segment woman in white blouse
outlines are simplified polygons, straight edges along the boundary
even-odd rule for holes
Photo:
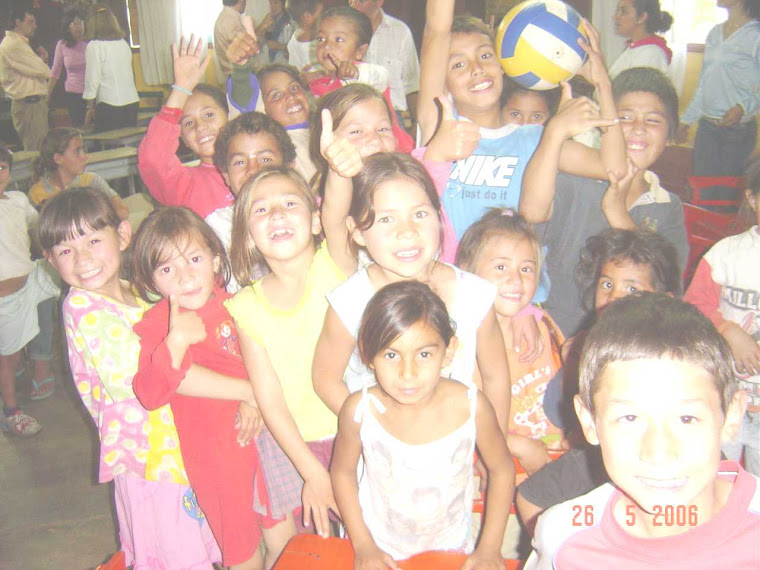
[[[624,70],[635,67],[652,67],[666,73],[672,57],[672,52],[668,47],[665,39],[656,34],[668,31],[673,23],[673,18],[671,14],[661,10],[660,0],[620,0],[614,18],[615,30],[618,35],[628,38],[627,47],[612,64],[609,69],[609,75],[613,79]]]
[[[139,98],[135,85],[132,67],[132,52],[114,14],[109,7],[98,3],[93,9],[86,23],[87,34],[91,39],[87,46],[85,54],[86,63],[85,86],[83,97],[87,102],[88,107],[86,125],[94,121],[96,132],[137,125]]]

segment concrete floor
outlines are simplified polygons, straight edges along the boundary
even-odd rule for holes
[[[112,484],[96,484],[97,435],[92,421],[76,395],[71,379],[64,373],[58,373],[56,393],[46,401],[34,402],[28,401],[29,388],[27,382],[19,381],[18,388],[22,408],[41,423],[43,429],[33,437],[24,439],[6,434],[0,435],[0,504],[2,508],[0,520],[0,570],[48,570],[52,569],[81,570],[90,569],[101,563],[118,549],[112,505]]]

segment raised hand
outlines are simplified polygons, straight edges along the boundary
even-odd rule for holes
[[[597,30],[585,19],[583,19],[583,25],[587,35],[588,40],[579,39],[578,42],[587,54],[588,58],[584,65],[578,73],[597,88],[603,83],[610,83],[610,79],[603,58],[600,47],[600,39]]]
[[[336,138],[333,128],[333,122],[331,113],[329,109],[323,109],[321,115],[322,125],[322,129],[320,137],[320,151],[322,155],[328,163],[332,171],[344,178],[351,178],[357,174],[361,169],[363,165],[362,159],[359,150],[345,137],[341,136]]]
[[[441,106],[442,114],[440,125],[436,133],[429,143],[424,157],[428,160],[439,162],[444,162],[462,160],[472,155],[477,147],[481,137],[478,125],[470,121],[457,120],[454,115],[453,109],[447,97],[437,97],[436,99]]]
[[[227,48],[225,54],[228,60],[232,63],[238,65],[243,65],[247,62],[249,58],[259,53],[260,49],[255,28],[251,17],[246,15],[243,19],[243,24],[244,30],[238,33]]]
[[[611,127],[619,122],[619,118],[604,118],[600,116],[599,106],[586,97],[572,98],[572,87],[566,82],[561,82],[562,93],[557,113],[548,123],[547,130],[559,132],[563,138],[567,139],[596,127],[600,128]]]
[[[608,171],[608,177],[610,184],[602,199],[602,210],[609,223],[612,228],[621,229],[635,229],[636,225],[628,212],[627,203],[627,197],[632,183],[639,171],[630,157],[627,157],[627,172],[622,178],[618,178],[613,171]]]
[[[203,58],[203,42],[201,37],[196,39],[192,34],[188,42],[182,36],[179,46],[175,43],[172,44],[173,65],[174,75],[174,83],[183,88],[192,91],[201,81],[205,74],[205,72],[210,60],[210,56],[207,52]]]
[[[357,65],[350,61],[340,61],[332,54],[328,54],[328,57],[335,68],[336,76],[340,79],[359,79],[359,70]]]

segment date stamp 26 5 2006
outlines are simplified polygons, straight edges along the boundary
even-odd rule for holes
[[[698,511],[696,505],[654,505],[652,511],[652,526],[659,527],[695,527],[698,523]],[[586,526],[593,526],[596,522],[596,515],[593,505],[586,505],[574,504],[572,508],[572,525],[577,527]],[[626,509],[625,524],[630,527],[636,525],[637,509],[632,505],[628,505]]]

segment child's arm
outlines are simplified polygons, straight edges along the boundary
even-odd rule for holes
[[[309,525],[309,519],[313,518],[317,533],[325,538],[329,535],[329,525],[328,510],[332,509],[335,513],[339,513],[332,491],[328,472],[311,451],[302,437],[286,403],[278,376],[270,360],[266,349],[248,335],[243,329],[239,327],[238,331],[241,350],[246,367],[253,386],[254,394],[264,417],[264,421],[277,442],[296,468],[304,481],[302,496],[304,527]]]
[[[495,409],[501,431],[507,437],[511,395],[510,388],[511,384],[508,364],[503,337],[497,321],[495,312],[492,306],[477,331],[477,345],[476,352],[477,364],[481,374],[483,386],[482,391],[488,398]]]
[[[357,260],[349,245],[350,237],[346,223],[350,209],[353,191],[352,177],[359,173],[363,165],[358,149],[344,137],[335,138],[331,113],[328,109],[323,109],[321,114],[322,122],[322,130],[320,138],[320,149],[329,166],[325,184],[325,193],[321,209],[321,221],[330,255],[341,270],[348,276],[356,272]]]
[[[449,63],[451,32],[454,13],[455,0],[428,0],[426,8],[426,19],[421,49],[421,56],[420,87],[418,99],[417,115],[421,136],[421,145],[426,145],[436,131],[439,116],[435,98],[447,96],[446,85],[446,75]]]
[[[355,555],[354,568],[383,570],[387,567],[400,569],[392,557],[378,548],[363,518],[358,496],[357,466],[362,449],[360,437],[360,424],[353,419],[361,394],[355,394],[348,398],[340,411],[337,433],[330,470],[332,486],[337,504],[340,509],[342,520],[348,533]]]
[[[488,471],[488,482],[485,505],[485,517],[478,546],[461,569],[468,570],[475,568],[504,568],[504,561],[500,552],[509,512],[514,493],[514,465],[503,437],[499,437],[500,429],[493,408],[490,403],[482,394],[478,393],[476,417],[476,440],[478,451]]]
[[[518,461],[527,474],[531,475],[546,464],[550,462],[551,458],[545,444],[540,440],[533,439],[522,435],[510,433],[507,440],[509,451]]]
[[[609,172],[609,186],[602,199],[602,211],[606,218],[611,228],[625,230],[635,230],[637,227],[627,208],[626,202],[631,183],[639,171],[630,158],[628,158],[628,167],[626,175],[622,179],[618,179],[613,172]]]
[[[355,346],[355,339],[349,332],[334,309],[330,307],[327,312],[321,333],[315,349],[312,371],[313,384],[315,391],[320,398],[337,416],[350,393],[343,379],[345,371]]]

